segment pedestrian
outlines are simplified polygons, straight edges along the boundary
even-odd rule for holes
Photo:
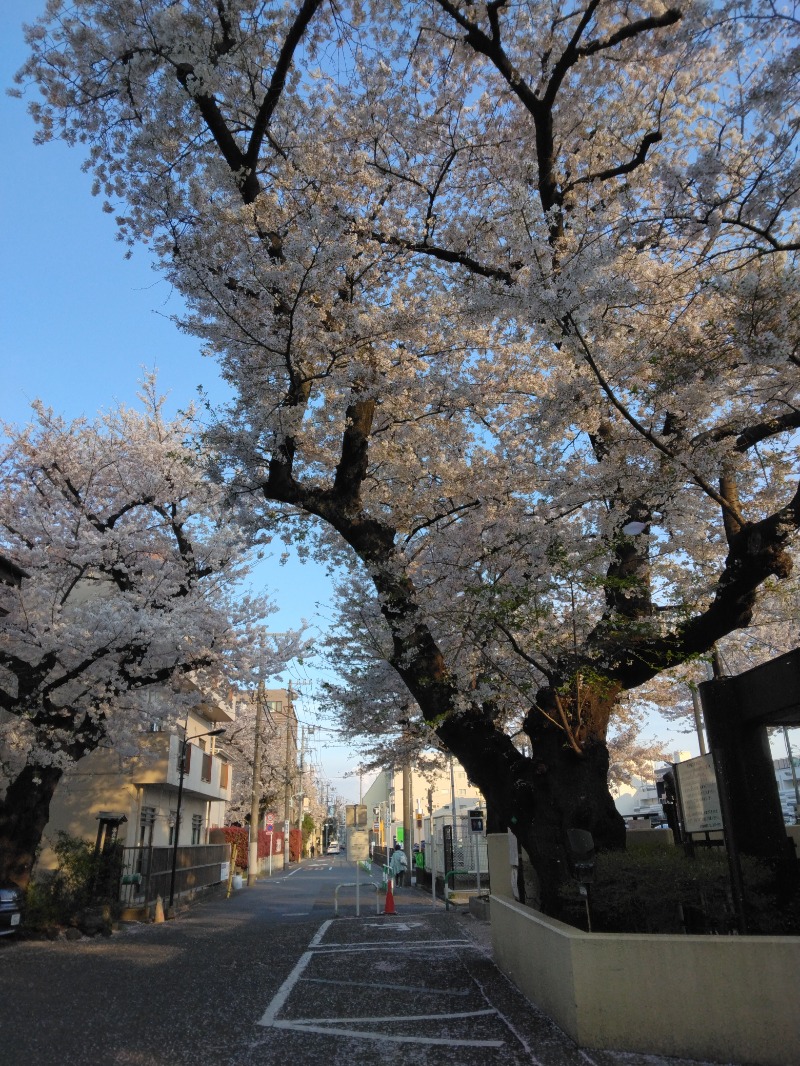
[[[390,872],[395,881],[396,887],[402,887],[404,874],[407,868],[407,858],[399,843],[397,843],[391,857],[389,865]]]
[[[312,843],[310,850],[312,860],[315,856],[315,847]]]

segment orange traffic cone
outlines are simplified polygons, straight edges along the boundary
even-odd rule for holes
[[[390,879],[387,883],[387,890],[386,894],[384,914],[389,915],[394,915],[395,913],[394,899],[392,887],[392,880]]]

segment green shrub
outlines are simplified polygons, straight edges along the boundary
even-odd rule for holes
[[[119,845],[95,858],[93,846],[81,839],[60,831],[53,849],[59,862],[56,870],[39,878],[30,884],[26,893],[25,928],[33,932],[47,932],[55,927],[76,924],[88,908],[111,905],[114,910],[119,908],[118,898],[121,852]]]
[[[681,848],[634,849],[624,852],[607,852],[598,855],[595,880],[590,889],[591,928],[597,932],[730,934],[738,929],[731,887],[727,857],[721,848],[699,849],[689,858]],[[779,898],[774,871],[770,864],[743,856],[742,867],[748,932],[757,934],[800,935],[800,899],[797,892],[789,899]],[[587,924],[585,903],[575,883],[566,883],[562,888],[563,919],[583,929]]]

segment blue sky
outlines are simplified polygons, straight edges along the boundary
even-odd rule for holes
[[[5,137],[0,179],[0,313],[1,419],[12,422],[26,422],[32,400],[39,398],[67,417],[90,414],[119,402],[134,403],[143,370],[157,369],[161,390],[168,393],[171,412],[190,404],[200,385],[218,402],[226,396],[214,361],[200,356],[198,340],[182,335],[169,319],[182,308],[178,295],[153,271],[147,254],[140,248],[126,261],[123,246],[115,240],[114,219],[102,212],[100,201],[90,195],[91,178],[81,171],[82,153],[57,141],[40,147],[33,144],[34,127],[23,101],[6,95],[26,54],[21,23],[35,21],[46,0],[13,0],[0,6],[0,123]],[[270,630],[297,628],[304,618],[312,627],[323,626],[331,583],[322,567],[291,560],[283,567],[274,559],[260,564],[257,583],[269,592],[280,609],[268,621]],[[358,798],[358,779],[344,777],[355,765],[345,749],[332,746],[333,734],[315,734],[315,740],[326,749],[323,767],[337,792],[352,801]],[[311,697],[321,675],[308,665],[291,670],[293,686],[310,699],[300,705],[300,717],[312,721]]]
[[[34,127],[23,102],[5,94],[26,53],[20,24],[39,13],[45,0],[19,0],[0,9],[0,115],[6,148],[0,173],[0,229],[4,253],[0,258],[0,317],[3,387],[0,396],[0,416],[7,421],[22,422],[29,418],[31,401],[37,397],[67,417],[90,414],[121,401],[134,404],[143,370],[157,369],[161,390],[168,393],[171,412],[190,404],[201,385],[215,401],[226,396],[215,361],[200,356],[198,340],[183,335],[169,318],[182,310],[179,296],[153,270],[146,251],[138,247],[127,261],[110,216],[102,212],[99,199],[91,196],[89,176],[81,172],[82,153],[57,141],[39,147],[33,144]],[[330,584],[322,567],[291,562],[282,568],[274,560],[262,570],[263,582],[275,588],[281,611],[270,619],[270,629],[294,628],[314,614],[316,599],[326,599]]]

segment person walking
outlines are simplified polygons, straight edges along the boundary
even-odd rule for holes
[[[402,887],[404,875],[407,868],[407,858],[399,843],[397,843],[391,857],[389,864],[389,869],[397,887]]]

